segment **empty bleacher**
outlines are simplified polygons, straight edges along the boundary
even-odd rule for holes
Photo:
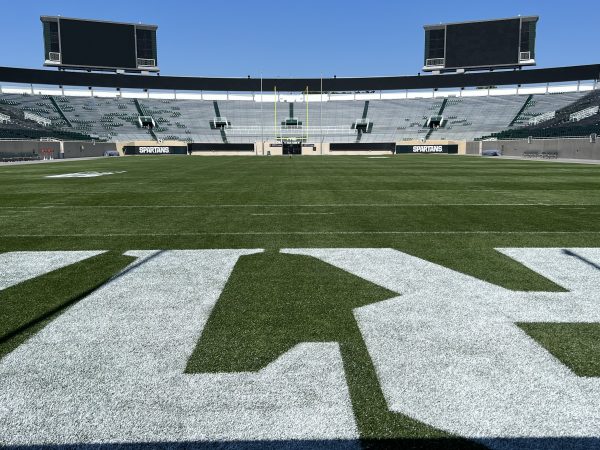
[[[557,94],[535,95],[512,125],[516,127],[528,125],[529,121],[533,118],[541,115],[545,113],[555,111],[563,108],[585,97],[585,95],[581,93],[559,93]]]
[[[295,128],[280,125],[289,115],[290,103],[283,101],[276,103],[254,101],[250,99],[193,100],[144,98],[56,96],[0,93],[0,112],[11,117],[21,114],[20,121],[2,124],[2,129],[21,130],[19,135],[25,137],[74,135],[103,140],[126,141],[155,139],[213,143],[233,142],[248,143],[263,139],[272,141],[284,136],[316,142],[356,142],[358,133],[353,126],[365,113],[365,100],[331,98],[327,101],[298,102],[294,103],[294,115],[303,124]],[[598,90],[590,94],[574,92],[570,93],[519,95],[493,95],[438,98],[370,99],[368,105],[369,132],[360,134],[360,142],[397,142],[405,140],[471,140],[507,130],[519,130],[534,117],[553,111],[560,111],[552,121],[562,120],[566,115],[597,105],[589,99],[598,97]],[[226,117],[228,124],[223,130],[210,125],[215,117],[215,102],[221,117]],[[441,112],[444,120],[441,127],[432,129],[427,126],[427,120]],[[24,119],[25,111],[50,122],[47,128]],[[151,130],[140,126],[139,116],[151,116],[155,125]],[[588,124],[589,118],[585,118],[580,125]]]
[[[53,138],[67,140],[88,140],[92,139],[88,133],[81,133],[71,129],[65,129],[57,118],[54,122],[54,117],[50,112],[42,111],[42,107],[35,108],[37,112],[32,112],[33,107],[27,108],[29,102],[25,102],[25,108],[21,108],[21,104],[16,99],[4,99],[0,98],[0,115],[5,119],[0,121],[0,139],[30,139]],[[42,114],[46,114],[45,118]]]
[[[596,90],[589,93],[575,97],[571,94],[563,94],[569,101],[564,101],[561,106],[550,110],[555,112],[547,115],[547,120],[535,121],[524,126],[490,134],[490,136],[500,139],[555,137],[571,137],[588,136],[592,134],[600,134],[600,91]],[[556,106],[559,102],[547,107]]]

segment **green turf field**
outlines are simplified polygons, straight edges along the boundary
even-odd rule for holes
[[[304,342],[339,342],[356,425],[364,447],[445,448],[477,448],[481,445],[388,410],[375,369],[352,313],[355,308],[393,298],[397,293],[308,256],[282,255],[280,248],[391,248],[513,291],[565,292],[564,288],[494,249],[527,247],[600,248],[600,166],[443,155],[408,155],[377,159],[365,157],[227,157],[147,156],[0,167],[0,252],[64,250],[106,250],[101,254],[0,291],[0,357],[5,357],[136,259],[123,253],[132,250],[207,249],[265,249],[263,253],[243,256],[239,259],[187,363],[186,374],[259,371],[294,345]],[[550,323],[519,323],[520,328],[573,372],[583,377],[600,377],[600,324]],[[50,178],[46,176],[96,171],[114,173],[91,178]]]
[[[257,245],[270,248],[289,246],[393,246],[419,251],[434,242],[444,247],[472,247],[514,243],[529,245],[566,242],[574,244],[597,242],[600,225],[600,166],[486,159],[432,155],[409,155],[380,160],[365,157],[305,158],[166,158],[158,157],[128,158],[9,167],[0,167],[0,197],[2,229],[0,244],[2,249],[134,248],[219,248]],[[45,176],[79,171],[126,171],[119,174],[95,178],[49,179]]]

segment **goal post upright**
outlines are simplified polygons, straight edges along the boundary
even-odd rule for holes
[[[308,86],[306,86],[305,102],[306,104],[306,123],[305,127],[306,131],[305,138],[305,142],[309,143],[308,142],[309,132],[308,128],[309,126],[309,103],[308,105],[309,99],[308,95],[309,93]]]

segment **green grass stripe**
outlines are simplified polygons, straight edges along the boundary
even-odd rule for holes
[[[600,377],[600,323],[518,323],[519,327],[577,375],[583,377]]]

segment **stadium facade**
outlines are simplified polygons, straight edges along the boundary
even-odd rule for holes
[[[537,138],[578,138],[577,151],[563,150],[561,157],[597,156],[595,137],[600,129],[598,84],[600,65],[419,76],[350,78],[203,78],[54,71],[0,67],[0,150],[5,158],[24,156],[38,158],[42,149],[53,157],[99,156],[110,150],[133,154],[186,153],[202,155],[355,154],[388,154],[414,146],[416,152],[433,152],[478,154],[491,146],[502,151],[512,149],[518,157],[531,150],[527,145]],[[509,145],[497,139],[522,139],[528,144]],[[152,153],[143,149],[158,148]]]

